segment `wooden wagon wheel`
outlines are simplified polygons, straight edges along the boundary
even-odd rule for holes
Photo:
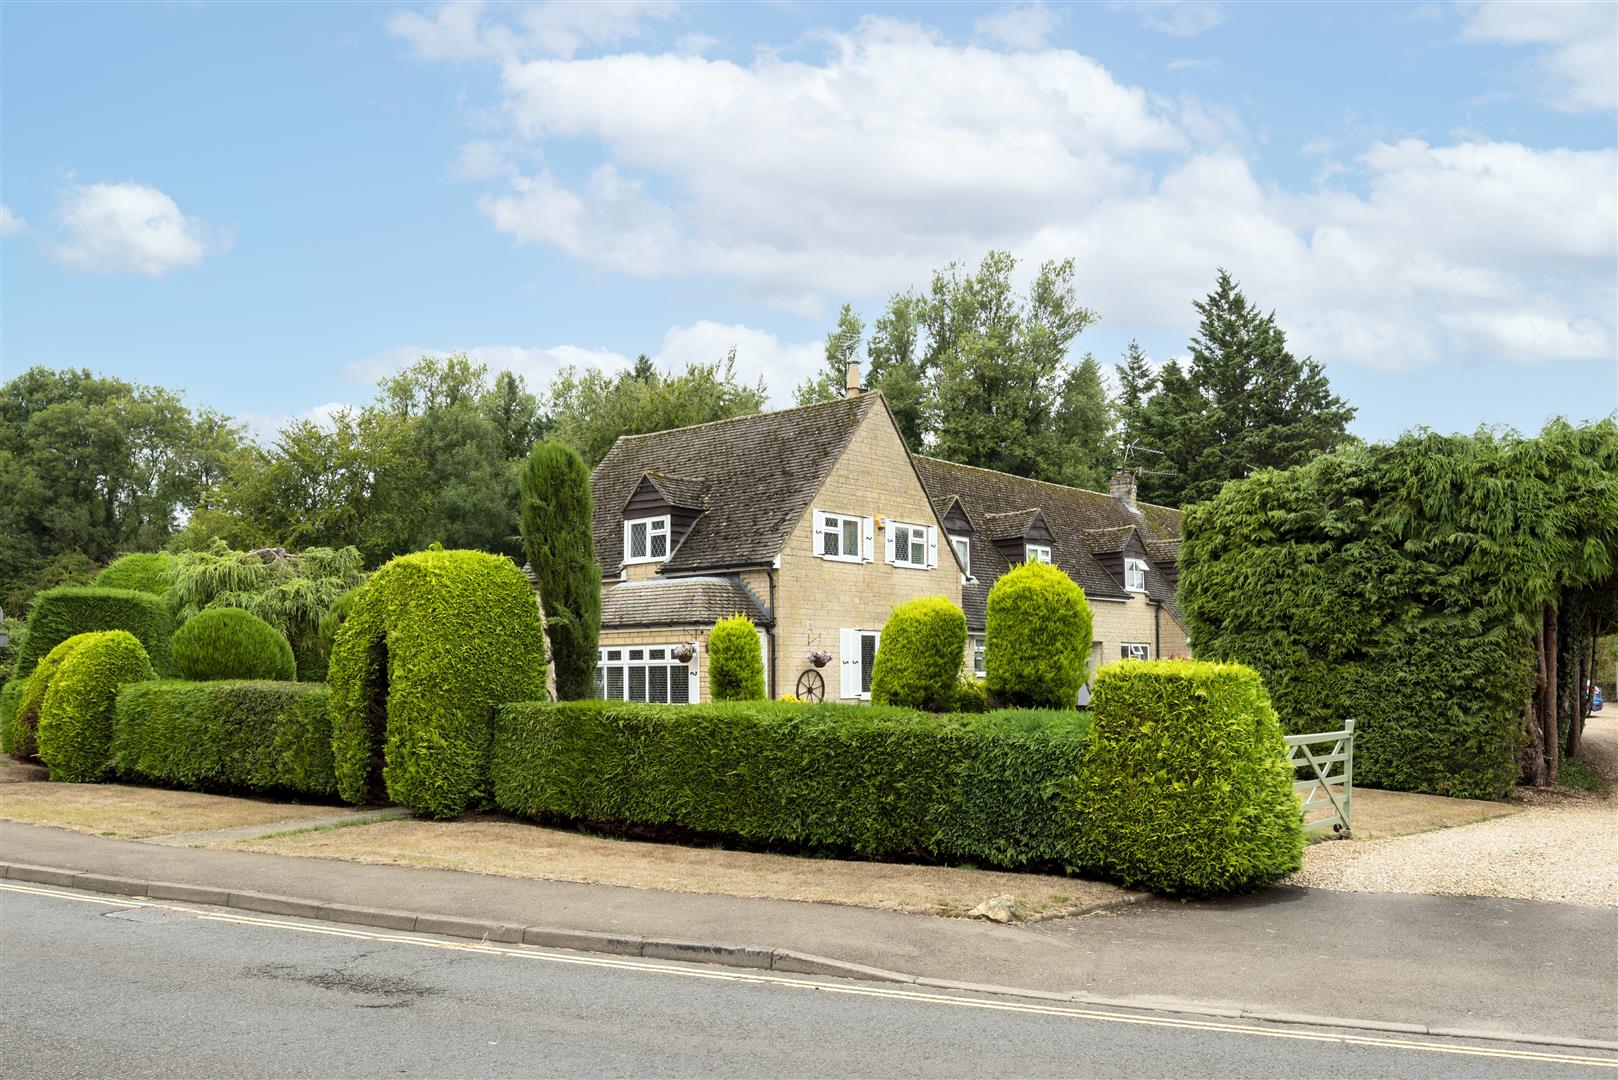
[[[807,669],[799,676],[796,686],[796,697],[803,701],[819,702],[824,699],[825,689],[824,679],[820,671],[813,669]]]

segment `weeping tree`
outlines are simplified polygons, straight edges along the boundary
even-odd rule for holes
[[[555,668],[556,694],[560,701],[593,697],[600,622],[601,570],[594,556],[590,473],[579,453],[556,441],[536,443],[519,477],[521,531],[527,557],[536,582]]]
[[[345,595],[364,581],[363,557],[357,548],[312,548],[293,554],[279,547],[245,551],[232,550],[223,541],[215,540],[206,550],[180,553],[176,558],[167,597],[181,625],[199,611],[212,608],[239,608],[250,612],[282,632],[294,649],[300,681],[322,681],[325,677],[328,649],[322,644],[321,625]]]

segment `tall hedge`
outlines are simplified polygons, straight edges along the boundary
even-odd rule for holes
[[[112,761],[118,770],[157,782],[194,789],[288,793],[328,799],[336,795],[327,689],[324,685],[278,681],[151,681],[125,685],[116,697]]]
[[[942,712],[954,710],[959,695],[966,635],[966,622],[963,610],[944,596],[916,598],[894,607],[882,631],[872,674],[871,703]]]
[[[29,676],[19,681],[19,694],[14,708],[6,721],[4,733],[6,751],[19,759],[37,758],[37,729],[45,697],[62,661],[91,639],[90,635],[80,635],[59,644],[37,664]]]
[[[539,699],[545,692],[545,641],[532,588],[510,559],[479,552],[434,550],[398,557],[374,573],[353,597],[345,620],[335,633],[329,677],[334,763],[340,796],[351,803],[384,796],[418,814],[442,818],[453,817],[488,792],[488,753],[494,709],[503,702]]]
[[[1191,661],[1115,661],[1095,673],[1091,706],[1094,725],[1075,800],[1089,864],[1131,885],[1171,894],[1208,895],[1248,890],[1279,879],[1300,867],[1303,838],[1300,809],[1278,719],[1257,673],[1243,666]]]
[[[296,674],[296,664],[291,646],[284,635],[266,622],[245,610],[234,608],[210,608],[197,613],[175,632],[171,642],[172,662],[182,678],[192,680],[238,679],[292,681]]]
[[[1502,798],[1525,770],[1533,774],[1535,718],[1539,634],[1546,612],[1599,611],[1579,600],[1618,592],[1618,427],[1611,421],[1576,429],[1557,422],[1535,439],[1484,433],[1472,436],[1409,435],[1389,445],[1345,448],[1296,469],[1263,472],[1226,485],[1217,497],[1185,511],[1178,592],[1199,657],[1244,663],[1260,671],[1288,732],[1335,730],[1350,716],[1357,721],[1355,780],[1365,785],[1474,798]],[[1593,623],[1587,616],[1565,640],[1586,640]],[[1574,722],[1563,694],[1562,724]]]
[[[802,704],[758,701],[668,706],[595,701],[509,704],[500,709],[493,754],[494,796],[500,807],[520,815],[554,815],[576,820],[672,826],[739,839],[875,856],[966,860],[1004,867],[1035,866],[1076,870],[1084,864],[1072,791],[1084,762],[1089,716],[1078,712],[1005,711],[967,717],[844,703]]]
[[[114,704],[119,690],[124,684],[152,679],[154,672],[141,642],[127,631],[115,630],[83,634],[76,647],[65,652],[43,698],[36,735],[39,757],[48,768],[52,781],[86,782],[100,780],[109,769],[114,726]]]
[[[94,580],[95,587],[128,589],[164,597],[173,584],[176,557],[166,552],[127,554],[112,561],[97,574]]]
[[[16,672],[20,675],[32,671],[35,664],[58,644],[78,634],[106,630],[125,630],[138,638],[159,675],[172,673],[168,642],[173,632],[173,621],[165,602],[152,594],[135,590],[74,586],[64,586],[37,593],[30,607],[28,632],[17,659]]]
[[[718,621],[710,634],[708,645],[708,681],[710,698],[714,701],[742,701],[763,700],[767,697],[761,643],[755,626],[747,616],[736,615]]]
[[[1081,588],[1052,564],[1033,562],[1014,567],[995,582],[987,598],[985,657],[987,693],[992,704],[1013,707],[1077,708],[1078,692],[1084,684],[1092,637],[1092,615]]]
[[[557,697],[563,701],[593,697],[598,654],[601,594],[601,569],[594,556],[590,470],[575,450],[554,441],[537,442],[519,477],[521,530],[524,548],[545,612],[545,627],[555,665]]]

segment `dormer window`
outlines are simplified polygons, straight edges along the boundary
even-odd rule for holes
[[[1027,544],[1025,548],[1025,561],[1029,563],[1044,563],[1048,564],[1052,562],[1052,549],[1049,545]]]
[[[1146,592],[1146,576],[1147,564],[1145,560],[1134,558],[1126,558],[1125,563],[1125,587],[1127,591],[1136,592]]]
[[[668,559],[670,540],[670,516],[664,516],[627,520],[625,524],[624,543],[624,564],[660,562]]]
[[[970,553],[971,549],[971,538],[968,536],[951,534],[949,538],[964,572],[970,573],[971,565]]]

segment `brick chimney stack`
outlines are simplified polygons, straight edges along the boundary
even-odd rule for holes
[[[846,365],[845,398],[856,398],[862,394],[860,362],[856,359],[850,359]]]
[[[1109,488],[1111,495],[1123,501],[1126,506],[1134,510],[1137,506],[1137,488],[1134,474],[1130,471],[1120,468],[1111,477]]]

